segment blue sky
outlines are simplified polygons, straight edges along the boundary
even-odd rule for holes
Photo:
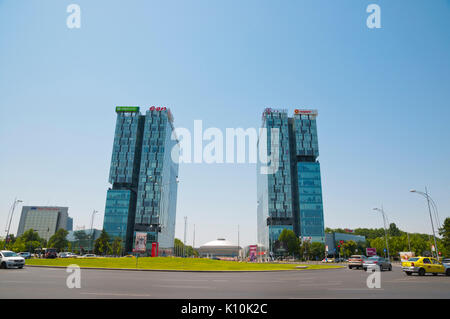
[[[390,220],[407,231],[431,233],[425,200],[408,192],[412,188],[423,189],[426,184],[438,206],[441,220],[450,215],[449,127],[450,73],[450,0],[421,1],[351,1],[255,1],[107,1],[65,0],[27,1],[0,0],[0,208],[0,226],[5,225],[9,209],[16,195],[28,205],[67,205],[76,225],[89,227],[92,209],[100,210],[94,225],[101,229],[114,131],[116,105],[140,105],[142,110],[154,104],[171,107],[177,127],[192,128],[194,119],[203,120],[203,127],[236,128],[260,127],[262,110],[266,107],[288,108],[291,114],[295,108],[319,109],[318,129],[323,188],[325,224],[329,227],[381,227],[383,221],[371,208],[383,204]],[[183,238],[183,216],[188,216],[188,242],[192,243],[192,225],[196,224],[196,246],[219,237],[237,241],[237,227],[239,223],[241,245],[256,243],[256,166],[252,164],[183,164],[180,168],[176,237]],[[68,29],[66,8],[71,2],[81,6],[81,29]],[[368,29],[366,8],[371,2],[381,6],[381,29]],[[19,215],[17,210],[11,229],[17,230]]]

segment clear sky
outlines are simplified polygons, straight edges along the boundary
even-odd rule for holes
[[[90,215],[93,209],[100,211],[93,226],[102,227],[116,115],[115,105],[139,105],[142,110],[152,105],[171,107],[177,127],[193,128],[193,120],[203,120],[203,127],[234,128],[260,127],[264,107],[287,108],[292,115],[294,108],[310,108],[319,110],[318,129],[326,227],[382,227],[382,218],[371,209],[382,204],[390,220],[406,231],[431,233],[425,199],[409,192],[410,188],[428,189],[438,206],[441,220],[450,215],[450,124],[450,0],[421,1],[342,0],[338,1],[198,0],[174,1],[0,0],[0,232],[2,236],[9,210],[16,195],[27,205],[67,205],[75,226],[90,226]],[[240,245],[256,243],[256,164],[185,164],[180,166],[176,237],[183,238],[184,216],[188,216],[188,242],[192,243],[193,223],[196,228],[196,246],[222,236],[237,243],[237,228],[240,224]],[[67,7],[71,2],[81,6],[81,29],[70,29],[66,27]],[[366,7],[373,2],[381,7],[381,29],[368,29]],[[17,232],[20,210],[14,216],[12,230]]]

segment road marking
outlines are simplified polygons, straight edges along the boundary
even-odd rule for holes
[[[203,279],[158,279],[161,281],[166,281],[183,282],[197,282],[199,281],[206,282],[211,280]],[[154,278],[151,279],[154,280]]]
[[[149,297],[152,295],[144,294],[129,294],[111,293],[79,293],[82,295],[96,295],[113,296],[123,296],[140,297]]]
[[[164,285],[152,285],[152,287],[170,288],[179,288],[196,289],[215,289],[214,287],[196,286],[182,286]]]
[[[375,289],[367,288],[330,288],[327,290],[337,290],[354,291],[365,291],[370,292],[383,290],[385,289],[379,288],[373,288]]]

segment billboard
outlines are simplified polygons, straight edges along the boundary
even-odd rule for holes
[[[147,234],[146,232],[136,232],[135,235],[135,243],[134,247],[133,252],[146,252]]]
[[[372,256],[376,256],[376,248],[366,248],[366,256],[370,257]]]
[[[413,252],[399,252],[400,257],[401,261],[401,262],[405,262],[410,258],[415,257],[415,253]]]
[[[249,248],[249,256],[251,261],[255,260],[256,259],[257,251],[257,245],[250,245]]]

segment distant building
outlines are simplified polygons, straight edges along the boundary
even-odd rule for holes
[[[30,229],[37,231],[40,237],[48,241],[59,229],[67,229],[68,219],[68,207],[42,206],[23,206],[18,229],[17,236],[21,236],[26,231]]]
[[[200,257],[238,257],[241,247],[238,246],[227,240],[223,238],[219,238],[219,239],[209,242],[201,246],[198,250]]]
[[[336,243],[340,242],[341,240],[345,242],[349,241],[353,241],[356,243],[361,242],[365,242],[366,240],[365,236],[357,235],[346,233],[326,233],[325,236],[325,243],[328,247],[328,252],[331,256],[334,252],[338,253],[338,250],[336,246]]]
[[[73,229],[73,218],[69,217],[68,216],[67,222],[67,226],[66,230],[68,231],[72,231]]]

